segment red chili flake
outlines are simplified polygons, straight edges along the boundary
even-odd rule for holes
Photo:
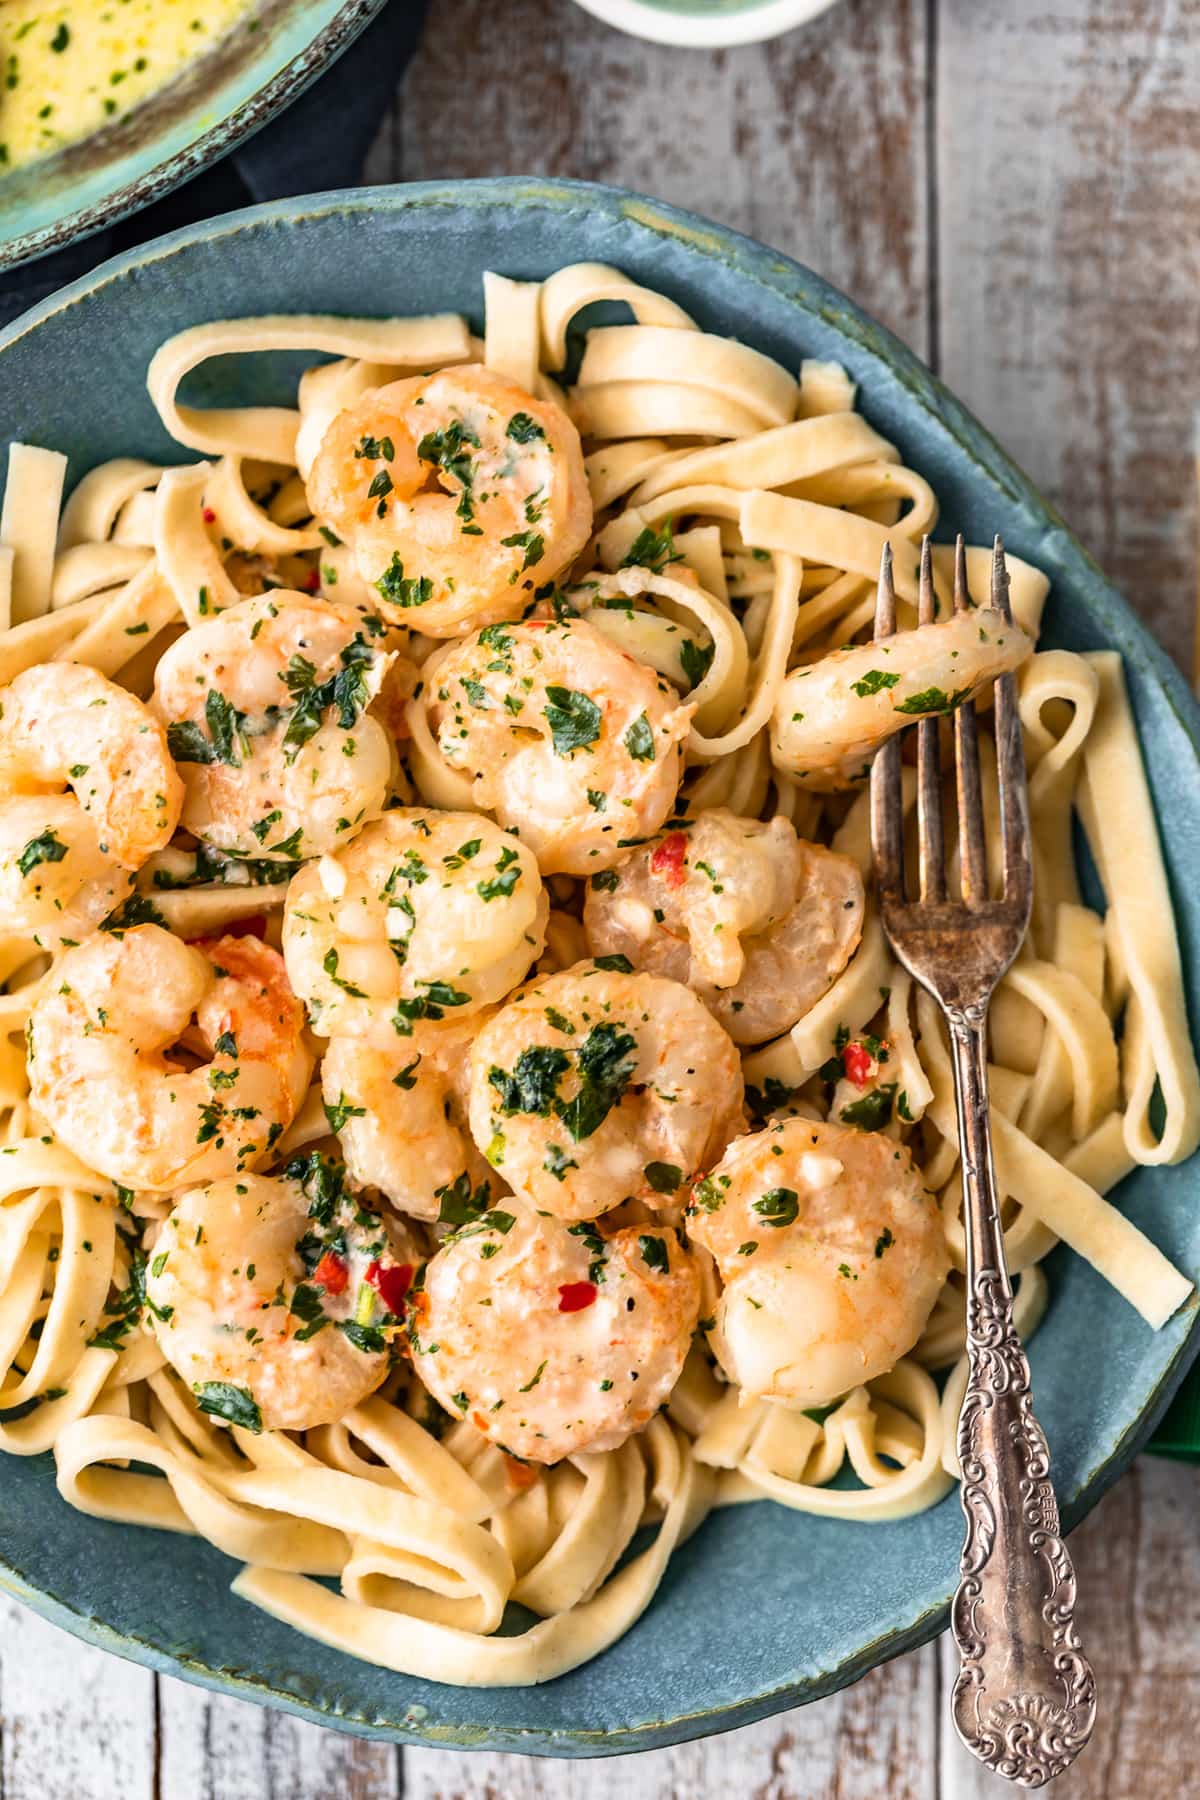
[[[339,1295],[345,1290],[348,1280],[348,1268],[346,1262],[334,1253],[327,1251],[321,1258],[313,1272],[313,1281],[324,1288],[330,1295]]]
[[[560,1298],[558,1310],[563,1313],[571,1313],[583,1310],[593,1304],[597,1296],[597,1287],[590,1280],[560,1285],[558,1290]]]
[[[687,836],[681,832],[675,832],[667,835],[656,847],[650,859],[651,873],[664,877],[670,887],[679,887],[686,879],[686,864]]]
[[[851,1042],[844,1047],[842,1057],[845,1076],[852,1084],[860,1089],[864,1089],[871,1075],[873,1060],[865,1046],[857,1042]]]
[[[366,1280],[375,1288],[389,1313],[396,1317],[403,1317],[405,1301],[414,1277],[413,1265],[386,1265],[374,1260],[367,1269]]]
[[[528,1490],[538,1478],[538,1470],[505,1453],[504,1460],[508,1485],[519,1491]]]
[[[216,512],[210,507],[204,507],[202,514],[205,524],[212,524],[216,522],[217,516]]]
[[[316,593],[320,585],[319,569],[313,568],[306,575],[301,585],[304,590],[310,593]]]

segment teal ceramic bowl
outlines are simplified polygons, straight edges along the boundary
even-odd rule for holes
[[[698,219],[608,188],[508,180],[365,190],[286,202],[231,216],[140,248],[31,312],[0,336],[0,441],[21,438],[69,451],[72,478],[116,453],[180,460],[149,403],[142,378],[153,349],[171,332],[219,316],[294,310],[378,314],[460,308],[480,323],[484,269],[532,279],[576,259],[603,259],[674,297],[707,327],[739,337],[795,368],[803,356],[841,360],[860,384],[865,414],[933,484],[943,503],[942,528],[988,542],[994,532],[1053,578],[1047,640],[1080,649],[1114,646],[1123,653],[1166,846],[1194,1018],[1200,1016],[1200,719],[1182,679],[1025,477],[909,351],[813,274],[768,250]],[[541,1688],[460,1691],[379,1671],[305,1639],[229,1595],[233,1566],[218,1552],[191,1539],[101,1524],[59,1502],[50,1459],[6,1460],[0,1471],[0,1587],[88,1641],[162,1670],[371,1738],[587,1757],[653,1747],[731,1727],[830,1692],[943,1628],[963,1527],[956,1497],[913,1519],[873,1526],[810,1518],[761,1502],[714,1514],[673,1560],[653,1607],[625,1638],[597,1660]],[[1197,1343],[1194,1305],[1156,1334],[1081,1260],[1061,1250],[1051,1259],[1052,1303],[1031,1350],[1036,1393],[1067,1523],[1076,1523],[1134,1455],[1168,1401]],[[1190,1276],[1200,1275],[1200,1222],[1196,1168],[1141,1169],[1121,1186],[1119,1203]],[[213,367],[194,399],[285,399],[295,358],[252,370],[244,357]]]
[[[0,179],[0,269],[45,254],[111,224],[156,200],[224,155],[290,103],[351,43],[386,0],[257,0],[246,15],[185,72],[99,132]]]

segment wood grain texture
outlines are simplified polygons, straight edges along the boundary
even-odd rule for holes
[[[940,0],[936,98],[939,297],[942,374],[1057,504],[1089,549],[1183,664],[1189,663],[1196,589],[1195,362],[1200,325],[1200,0],[1006,0],[1003,6]]]
[[[81,1800],[154,1800],[156,1793],[155,1716],[155,1677],[148,1671],[100,1651],[88,1648],[9,1600],[0,1598],[0,1793],[4,1800],[47,1800],[48,1795],[76,1796]]]
[[[405,1756],[406,1800],[710,1800],[877,1800],[930,1800],[936,1751],[937,1650],[930,1646],[871,1673],[854,1688],[812,1706],[715,1738],[666,1750],[587,1763],[561,1764],[514,1756],[461,1755],[410,1749]]]
[[[392,1746],[357,1740],[251,1704],[216,1695],[166,1677],[160,1681],[158,1740],[159,1794],[162,1800],[339,1800],[398,1800],[401,1791],[400,1752]],[[103,1791],[95,1800],[109,1800]]]
[[[383,132],[367,172],[378,179],[539,173],[618,183],[700,212],[792,253],[853,294],[922,354],[927,349],[926,52],[924,0],[847,0],[827,15],[773,43],[724,52],[684,54],[631,40],[560,0],[463,0],[430,31],[403,84],[399,114]]]

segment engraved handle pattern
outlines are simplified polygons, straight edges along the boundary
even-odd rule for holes
[[[986,1080],[985,1006],[949,1014],[962,1153],[967,1263],[967,1343],[969,1374],[958,1430],[966,1536],[950,1621],[961,1660],[951,1702],[955,1727],[968,1749],[993,1771],[1025,1787],[1039,1787],[1066,1769],[1091,1736],[1096,1714],[1095,1681],[1074,1625],[1076,1586],[1072,1562],[1060,1532],[1046,1440],[1033,1414],[1028,1363],[1015,1328],[991,1152]]]

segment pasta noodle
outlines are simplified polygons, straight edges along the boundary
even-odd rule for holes
[[[62,505],[66,460],[50,447],[13,446],[0,527],[0,683],[82,667],[159,706],[170,669],[224,612],[257,624],[226,660],[251,666],[279,589],[332,617],[367,618],[327,694],[298,650],[277,675],[293,708],[173,715],[164,742],[189,778],[182,824],[143,855],[105,929],[82,946],[0,914],[0,1451],[55,1457],[61,1497],[92,1516],[203,1536],[241,1563],[235,1593],[349,1655],[438,1682],[515,1685],[551,1679],[609,1646],[648,1606],[672,1553],[714,1506],[768,1498],[801,1512],[878,1523],[936,1504],[957,1478],[953,1427],[965,1380],[961,1193],[951,1065],[939,1010],[893,961],[871,899],[867,796],[787,759],[771,735],[784,690],[869,626],[881,551],[891,545],[905,626],[912,627],[919,541],[938,519],[933,490],[859,414],[845,370],[810,361],[795,375],[746,345],[702,331],[676,304],[601,264],[581,264],[534,283],[486,275],[483,344],[457,315],[375,321],[275,316],[198,325],[161,346],[147,377],[161,421],[190,459],[170,468],[127,457],[88,472]],[[507,1450],[465,1392],[445,1403],[411,1295],[409,1344],[318,1424],[263,1428],[258,1405],[211,1404],[165,1352],[163,1282],[183,1178],[128,1186],[71,1151],[28,1075],[21,1034],[65,995],[60,962],[103,939],[113,968],[128,929],[149,920],[201,950],[248,921],[277,946],[322,1038],[297,1032],[278,1128],[237,1167],[242,1184],[340,1144],[356,1188],[375,1192],[371,1109],[338,1086],[336,1020],[366,1001],[345,949],[297,946],[296,893],[307,894],[312,933],[345,902],[358,833],[439,829],[439,812],[475,815],[475,835],[443,860],[461,867],[499,833],[491,897],[508,905],[536,851],[543,899],[514,926],[515,962],[493,992],[470,964],[398,1006],[393,1039],[353,1041],[403,1109],[422,1058],[451,1045],[434,1109],[436,1129],[459,1134],[454,1068],[518,1009],[494,1010],[536,955],[544,994],[586,965],[620,983],[630,959],[599,950],[602,932],[633,931],[639,900],[609,903],[635,867],[661,877],[686,830],[736,831],[749,868],[766,838],[839,873],[856,926],[801,1010],[760,1026],[814,956],[814,927],[744,1002],[692,979],[743,1053],[698,1005],[681,1028],[694,1063],[711,1029],[731,1059],[701,1103],[698,1130],[716,1130],[720,1084],[735,1123],[692,1158],[694,1258],[644,1231],[683,1223],[684,1170],[652,1160],[654,1196],[627,1200],[599,1234],[588,1211],[563,1214],[562,1255],[609,1255],[630,1232],[663,1280],[654,1315],[682,1256],[693,1291],[678,1362],[636,1431],[541,1462]],[[997,1170],[1020,1326],[1028,1335],[1053,1299],[1040,1261],[1062,1239],[1158,1328],[1192,1287],[1108,1196],[1134,1165],[1180,1161],[1200,1142],[1200,1089],[1158,836],[1118,657],[1053,650],[1030,654],[1019,671],[1038,888],[1030,938],[996,998],[990,1049]],[[696,1197],[736,1161],[742,1076],[763,1143],[811,1124],[913,1152],[936,1203],[933,1301],[882,1369],[806,1403],[730,1378],[735,1289]],[[524,577],[568,524],[551,514],[549,477],[503,544],[525,557],[480,622],[487,668],[467,673],[470,620],[440,629],[426,579],[407,551],[375,574],[313,499],[336,420],[453,374],[524,394],[504,451],[513,465],[564,406],[583,437],[583,502],[592,526],[549,582]],[[485,674],[512,675],[513,635],[528,616],[546,630],[509,715],[543,684],[560,762],[581,745],[592,755],[585,861],[505,813],[513,795],[446,753],[451,683],[486,717]],[[287,768],[339,704],[361,738],[386,719],[387,793],[337,822],[332,849],[310,855],[277,810],[236,841],[225,787],[282,719]],[[546,674],[564,620],[646,705],[622,740],[642,771],[620,844],[608,837],[596,695]],[[184,382],[213,358],[285,350],[313,354],[293,407],[196,407],[180,398]],[[474,1231],[508,1234],[515,1217],[469,1198],[487,1163],[468,1146],[463,1176],[396,1227],[417,1258],[449,1256]],[[481,444],[467,412],[420,441],[470,527],[473,490],[460,453]],[[366,434],[346,480],[364,463],[383,519],[400,469],[392,436]],[[529,1191],[548,1174],[562,1203],[584,1185],[583,1154],[537,1141]],[[1038,570],[1010,558],[1014,616],[1035,639],[1048,585]],[[389,882],[385,961],[402,965],[425,898],[413,874],[406,926]],[[1108,902],[1104,918],[1084,906],[1070,851],[1080,821]],[[469,1131],[517,1189],[517,1095],[492,1140]],[[230,1025],[202,1052],[193,1031],[174,1076],[222,1070]],[[370,1293],[354,1349],[309,1331],[314,1354],[370,1352]],[[465,1007],[406,1064],[412,1023]],[[985,605],[990,551],[969,550],[968,585]],[[416,535],[429,492],[415,487],[394,505]],[[778,1225],[797,1195],[776,1187],[755,1208]],[[674,769],[662,807],[639,829],[649,783]],[[62,863],[67,848],[47,832],[21,859]],[[538,1616],[531,1629],[497,1637],[511,1602]],[[865,1261],[863,1294],[895,1241],[886,1228]],[[8,807],[29,801],[0,760]],[[939,548],[935,584],[946,599],[953,571]],[[377,1215],[342,1223],[344,1246]],[[872,670],[863,696],[900,679]],[[651,943],[666,914],[642,907]],[[503,906],[488,912],[493,957]],[[552,761],[532,819],[560,773]]]

